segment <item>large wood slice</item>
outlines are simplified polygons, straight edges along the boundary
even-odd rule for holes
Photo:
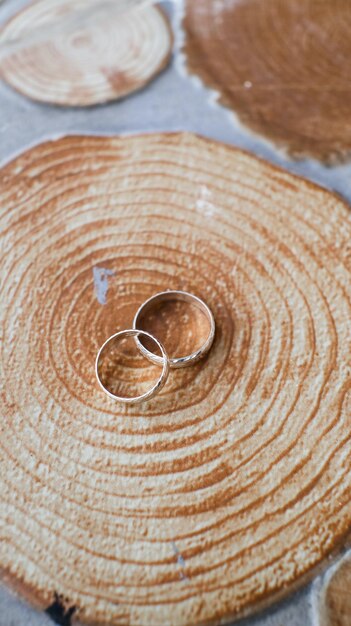
[[[86,106],[120,98],[141,88],[163,69],[170,59],[172,44],[172,33],[167,17],[159,8],[137,0],[39,0],[26,7],[7,23],[0,33],[0,49],[1,53],[0,74],[11,86],[32,99],[54,104],[70,106]]]
[[[349,61],[351,52],[350,33],[350,0],[225,0],[185,0],[186,7],[185,20],[187,65],[191,72],[199,75],[207,85],[217,90],[221,103],[233,109],[244,123],[296,157],[310,156],[330,163],[350,157],[351,145],[350,102],[351,97]]]
[[[342,541],[351,524],[351,342],[351,219],[348,207],[337,196],[243,152],[188,134],[158,134],[117,138],[70,137],[33,148],[2,169],[0,178],[1,286],[1,428],[0,453],[1,538],[0,563],[4,578],[44,608],[60,601],[85,623],[155,626],[225,622],[297,587]],[[166,387],[149,403],[127,408],[106,397],[95,382],[94,361],[98,348],[111,333],[130,326],[137,307],[150,295],[165,289],[185,289],[204,299],[214,312],[217,328],[215,342],[207,358],[193,367],[172,372]],[[169,354],[196,329],[184,315],[172,319],[165,315],[163,321]],[[126,361],[125,381],[150,380],[156,368],[140,355]]]

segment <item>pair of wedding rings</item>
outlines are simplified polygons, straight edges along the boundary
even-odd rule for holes
[[[101,347],[97,355],[95,365],[95,371],[98,382],[103,391],[110,397],[117,401],[129,404],[135,404],[149,399],[157,394],[166,383],[170,369],[182,368],[192,365],[201,359],[211,348],[215,333],[215,322],[211,310],[201,299],[194,295],[183,291],[165,291],[152,296],[141,305],[135,315],[133,322],[133,328],[120,331],[107,339]],[[209,324],[209,334],[200,348],[188,355],[176,358],[170,358],[161,342],[149,332],[139,329],[140,319],[151,310],[167,301],[182,301],[197,307],[205,316]],[[138,349],[147,359],[155,364],[162,366],[162,371],[158,379],[151,389],[141,395],[133,397],[120,397],[107,388],[101,375],[101,367],[104,357],[115,342],[128,337],[134,337]],[[138,337],[150,339],[160,351],[160,356],[147,349]]]

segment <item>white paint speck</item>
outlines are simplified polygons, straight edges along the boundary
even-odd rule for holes
[[[200,187],[200,192],[198,197],[196,201],[196,209],[200,212],[206,217],[213,217],[216,211],[216,206],[209,200],[212,196],[211,192],[205,184]]]
[[[180,568],[181,568],[180,577],[183,580],[187,579],[187,577],[184,571],[186,564],[184,559],[178,548],[175,543],[176,542],[172,542],[173,551],[177,558],[177,562]]]
[[[237,260],[231,271],[232,278],[233,277],[234,277],[237,271],[238,266],[238,262]]]
[[[105,305],[107,301],[108,281],[108,277],[114,275],[114,271],[107,269],[98,267],[94,267],[93,269],[94,287],[97,300],[100,304]]]

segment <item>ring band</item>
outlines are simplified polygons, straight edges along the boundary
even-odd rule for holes
[[[208,352],[212,345],[215,334],[215,323],[213,315],[210,309],[201,299],[194,295],[184,291],[177,291],[171,290],[158,293],[147,300],[140,306],[133,320],[133,328],[137,330],[141,314],[143,314],[157,304],[168,300],[175,300],[187,302],[195,306],[204,313],[210,325],[209,335],[203,345],[196,351],[188,355],[177,358],[169,358],[170,368],[176,369],[186,367],[195,363],[201,359]],[[162,364],[162,358],[151,352],[136,338],[136,343],[139,349],[144,356],[155,364]]]
[[[145,331],[136,329],[131,329],[123,330],[109,337],[103,344],[98,352],[95,363],[95,371],[96,377],[101,388],[108,396],[117,401],[129,404],[136,404],[149,399],[158,393],[162,389],[166,382],[169,374],[170,364],[168,356],[161,342],[156,339],[153,335]],[[157,364],[163,365],[162,373],[152,388],[142,395],[134,397],[121,397],[114,394],[105,387],[100,376],[99,367],[101,359],[109,344],[117,339],[127,337],[136,337],[136,341],[139,335],[145,336],[155,342],[161,351],[162,357],[158,357]]]

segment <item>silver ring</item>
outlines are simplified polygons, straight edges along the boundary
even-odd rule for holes
[[[169,374],[170,364],[168,356],[161,342],[157,340],[154,336],[147,332],[133,328],[131,329],[123,330],[109,337],[103,344],[98,352],[95,363],[95,371],[96,377],[101,388],[108,396],[117,401],[129,404],[136,404],[149,399],[158,393],[162,389],[166,382]],[[114,394],[105,387],[101,379],[99,368],[100,361],[108,345],[113,341],[119,338],[126,337],[138,337],[140,334],[154,341],[161,351],[162,357],[158,357],[157,364],[162,364],[163,366],[162,372],[159,378],[150,390],[139,396],[128,398],[130,397],[121,397]]]
[[[157,294],[151,297],[140,306],[133,320],[133,328],[138,329],[141,314],[152,308],[156,303],[168,300],[178,300],[188,302],[194,305],[204,313],[210,325],[209,335],[203,345],[196,351],[188,355],[182,357],[169,359],[170,367],[174,369],[185,367],[192,365],[202,358],[210,349],[213,343],[215,332],[215,323],[213,315],[210,309],[201,299],[194,295],[184,291],[177,291],[169,290]],[[136,338],[136,344],[143,355],[152,362],[158,364],[162,363],[162,358],[151,352]]]

